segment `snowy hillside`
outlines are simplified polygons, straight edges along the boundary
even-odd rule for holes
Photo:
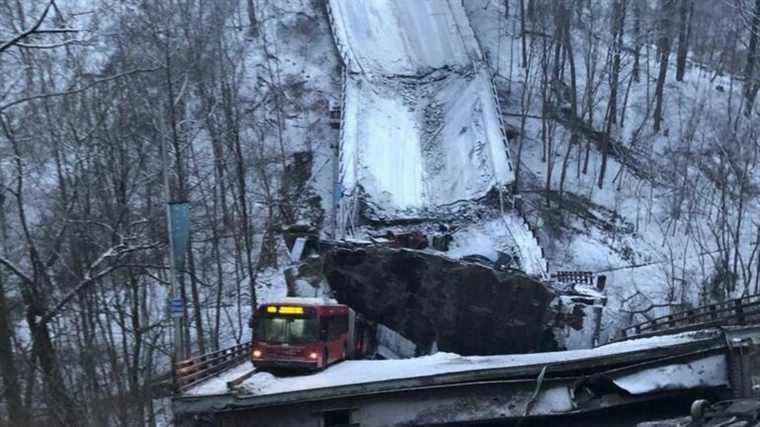
[[[741,80],[697,63],[686,69],[683,81],[677,81],[674,51],[665,85],[667,93],[663,103],[663,131],[652,130],[656,70],[660,67],[653,47],[642,46],[642,52],[653,52],[639,64],[641,80],[631,78],[634,64],[628,51],[622,62],[617,125],[612,130],[612,140],[631,152],[637,163],[629,162],[630,158],[609,156],[603,185],[598,184],[603,158],[594,140],[571,145],[573,128],[558,120],[542,120],[548,110],[542,99],[541,37],[528,37],[528,69],[522,65],[519,14],[514,12],[508,20],[502,3],[475,0],[463,2],[492,68],[500,77],[500,89],[509,94],[505,108],[508,125],[520,130],[522,116],[526,116],[523,136],[513,138],[513,150],[523,143],[521,178],[523,191],[550,191],[543,196],[528,196],[531,221],[542,229],[542,238],[552,270],[585,270],[608,275],[610,301],[605,310],[603,336],[610,336],[621,325],[676,308],[696,305],[716,297],[715,284],[725,280],[736,280],[736,285],[723,282],[735,295],[759,291],[752,265],[757,259],[757,200],[750,195],[756,193],[745,179],[756,182],[752,166],[756,160],[756,149],[727,142],[738,134],[751,135],[758,121],[742,121]],[[604,33],[611,8],[593,16],[589,10],[578,11],[574,18],[587,27],[571,32],[572,45],[580,48],[574,69],[578,98],[593,92],[599,101],[610,97],[610,85],[594,79],[609,78],[611,62],[591,62],[580,54],[605,55],[613,42]],[[593,101],[584,113],[594,117],[590,126],[604,131],[608,102]],[[740,271],[733,279],[716,271],[727,265],[730,271]],[[720,203],[720,197],[726,197],[726,191],[739,193],[738,198]],[[717,180],[715,174],[726,173],[726,181]],[[569,108],[570,97],[559,101]]]

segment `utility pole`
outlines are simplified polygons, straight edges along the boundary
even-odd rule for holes
[[[182,335],[183,307],[184,301],[182,301],[179,295],[177,283],[177,270],[175,248],[175,225],[172,211],[171,192],[168,165],[168,155],[165,139],[162,139],[161,148],[161,152],[162,172],[164,184],[164,194],[166,202],[167,234],[168,240],[170,271],[170,280],[169,299],[167,302],[167,312],[171,316],[173,325],[172,356],[172,365],[182,359],[184,354],[183,349]]]
[[[178,291],[177,280],[177,266],[175,260],[175,242],[173,217],[171,208],[173,204],[167,200],[166,210],[167,220],[167,228],[169,252],[170,272],[169,311],[173,321],[173,358],[176,363],[184,357],[184,349],[182,337],[183,315],[183,309],[184,301],[182,301]]]

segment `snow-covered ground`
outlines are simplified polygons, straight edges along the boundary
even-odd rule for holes
[[[453,258],[460,258],[464,256],[475,254],[484,256],[492,261],[496,262],[500,252],[517,258],[520,267],[528,274],[543,277],[547,274],[547,265],[540,246],[523,220],[517,213],[509,212],[489,220],[485,220],[459,229],[452,235],[453,239],[451,246],[446,255]]]
[[[482,65],[480,50],[460,2],[449,0],[424,0],[411,2],[398,0],[374,1],[356,1],[330,0],[336,43],[348,68],[344,97],[344,114],[340,145],[340,178],[343,197],[359,197],[359,191],[379,218],[411,218],[441,212],[436,210],[460,202],[481,198],[492,188],[505,185],[514,179],[505,139],[501,131],[497,104],[491,91],[490,76]]]

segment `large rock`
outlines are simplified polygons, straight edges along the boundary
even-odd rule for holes
[[[324,273],[336,298],[374,321],[385,324],[415,342],[422,351],[432,348],[435,342],[439,350],[471,355],[523,353],[554,349],[556,345],[552,331],[557,315],[551,304],[556,295],[548,286],[517,271],[501,271],[476,263],[468,263],[421,251],[392,248],[374,245],[344,245],[329,245],[324,252]]]

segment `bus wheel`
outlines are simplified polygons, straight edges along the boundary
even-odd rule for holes
[[[690,409],[690,413],[692,420],[697,421],[704,419],[705,414],[709,405],[709,401],[702,399],[698,400],[695,400],[692,404]]]

